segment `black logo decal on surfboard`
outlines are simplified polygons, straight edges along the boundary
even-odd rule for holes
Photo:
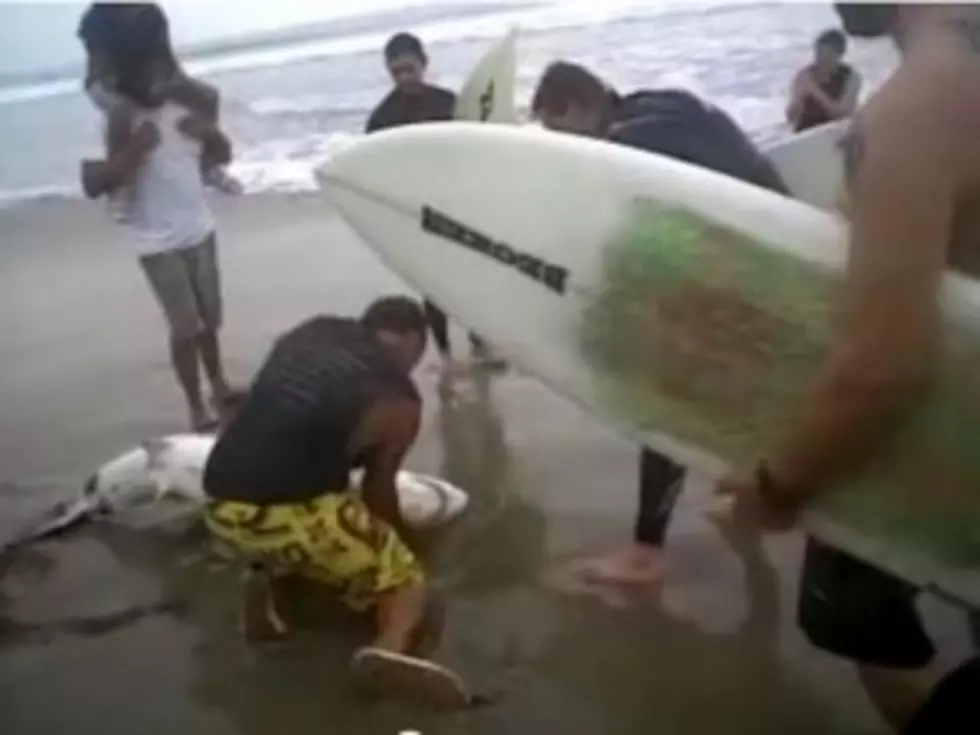
[[[569,272],[565,267],[550,263],[536,256],[522,252],[502,242],[497,241],[462,224],[428,206],[423,206],[421,221],[423,231],[454,242],[476,252],[494,259],[504,265],[515,269],[549,289],[559,294],[565,294]]]
[[[493,106],[495,95],[495,84],[491,80],[483,94],[479,97],[480,111],[480,122],[487,122],[493,110]]]

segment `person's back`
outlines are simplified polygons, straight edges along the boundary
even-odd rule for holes
[[[617,100],[607,136],[612,141],[660,154],[719,172],[780,193],[789,194],[788,189],[771,163],[734,121],[720,109],[683,90],[647,90],[637,92]]]
[[[980,277],[980,137],[976,134],[980,127],[980,10],[964,6],[963,13],[975,18],[936,34],[909,50],[902,66],[882,90],[860,114],[862,130],[877,125],[880,118],[891,118],[900,112],[909,115],[909,135],[928,139],[928,146],[945,162],[947,181],[943,186],[953,199],[948,203],[950,220],[947,262],[950,267],[973,277]]]
[[[180,128],[180,123],[188,114],[186,108],[169,102],[155,109],[138,111],[134,118],[135,127],[148,120],[154,125],[159,135],[159,142],[147,155],[135,174],[126,219],[153,251],[163,248],[193,246],[204,240],[215,227],[200,172],[201,142],[185,134]]]
[[[388,397],[419,399],[411,378],[398,370],[376,338],[355,320],[316,316],[280,337],[256,378],[247,399],[221,435],[205,469],[204,486],[209,497],[259,504],[301,502],[328,492],[345,492],[354,460],[347,452],[354,432],[372,402]]]

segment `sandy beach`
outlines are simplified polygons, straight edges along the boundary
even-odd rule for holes
[[[613,610],[593,599],[561,596],[542,582],[567,555],[628,536],[635,504],[636,449],[520,373],[457,382],[451,399],[440,398],[431,354],[416,375],[425,396],[426,422],[408,468],[444,475],[473,493],[473,512],[434,543],[432,566],[449,599],[449,625],[441,657],[469,677],[476,688],[499,695],[490,707],[439,717],[396,703],[368,703],[352,694],[345,659],[359,639],[348,628],[303,633],[276,648],[248,648],[235,631],[235,574],[207,557],[201,538],[169,526],[152,529],[106,524],[21,554],[0,584],[0,731],[12,735],[160,733],[270,735],[281,732],[370,735],[401,732],[620,735],[646,733],[863,734],[881,733],[849,667],[812,650],[794,628],[795,585],[802,540],[796,535],[768,538],[763,545],[729,542],[701,515],[711,485],[706,477],[692,479],[669,537],[670,576],[661,594]],[[92,468],[143,438],[184,429],[186,418],[167,360],[162,319],[136,264],[130,237],[92,203],[46,202],[0,212],[0,540],[46,506],[75,492]],[[410,291],[314,196],[268,195],[216,202],[227,317],[223,338],[230,375],[245,383],[279,331],[318,311],[355,315],[377,294]],[[927,601],[928,620],[951,658],[966,649],[961,614]]]

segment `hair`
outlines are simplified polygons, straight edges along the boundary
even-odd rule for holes
[[[834,7],[848,35],[861,38],[874,38],[893,32],[899,8],[899,3],[874,3],[862,2],[858,3],[840,2],[835,2]]]
[[[582,66],[564,61],[556,61],[547,67],[539,81],[531,102],[532,113],[536,115],[545,112],[558,115],[566,114],[570,107],[589,109],[601,109],[606,107],[611,99],[611,90],[596,76]]]
[[[168,19],[157,3],[124,4],[120,3],[93,3],[83,15],[77,32],[88,53],[103,55],[117,79],[118,92],[142,104],[147,103],[151,67],[162,62],[176,71],[177,63],[171,47]]]
[[[414,56],[424,63],[428,62],[423,44],[417,36],[406,32],[401,32],[392,36],[387,42],[384,47],[384,54],[385,60],[389,63],[400,57],[408,55]]]
[[[414,299],[403,296],[388,296],[376,300],[367,307],[360,320],[363,326],[374,331],[386,331],[401,335],[414,334],[426,335],[428,330],[428,323],[421,305]]]
[[[816,40],[816,46],[823,46],[831,48],[842,54],[846,53],[847,45],[846,35],[841,31],[837,29],[828,29],[819,34]]]
[[[77,34],[88,51],[106,54],[117,66],[154,59],[164,55],[171,55],[168,19],[157,3],[93,3],[82,16]]]

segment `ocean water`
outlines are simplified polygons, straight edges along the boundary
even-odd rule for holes
[[[371,108],[389,87],[379,50],[392,31],[412,30],[429,45],[431,80],[451,87],[458,86],[487,47],[511,27],[519,27],[519,104],[525,105],[544,66],[559,57],[584,63],[626,92],[637,87],[676,86],[689,88],[727,110],[757,138],[770,139],[786,132],[782,120],[787,88],[794,71],[809,59],[813,36],[837,22],[830,3],[784,4],[685,0],[586,2],[574,0],[548,2],[436,0],[411,4],[374,0],[343,11],[305,0],[256,3],[254,9],[220,0],[192,4],[178,0],[164,4],[171,16],[174,36],[188,69],[221,87],[225,125],[237,148],[233,171],[250,192],[312,188],[312,171],[345,136],[358,135]],[[77,177],[79,159],[100,155],[102,121],[81,92],[81,53],[73,34],[81,4],[0,5],[0,205],[47,196],[79,196]],[[866,78],[865,94],[881,83],[895,65],[895,53],[887,42],[854,42],[849,59]]]

